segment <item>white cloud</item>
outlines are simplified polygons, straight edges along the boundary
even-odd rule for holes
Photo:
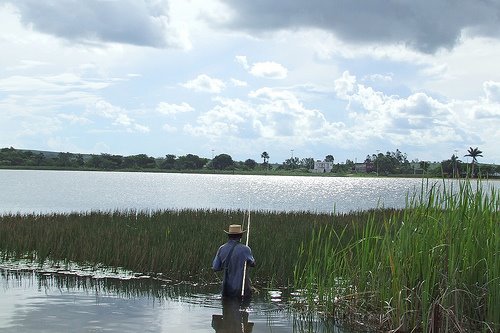
[[[194,108],[189,105],[190,104],[184,102],[180,104],[171,104],[164,102],[160,102],[157,107],[156,110],[161,113],[167,115],[174,115],[179,113],[183,113],[190,112],[194,111]]]
[[[34,91],[55,92],[61,92],[78,89],[81,90],[98,90],[108,87],[110,83],[103,80],[94,80],[84,79],[72,73],[64,73],[59,75],[47,76],[13,76],[1,79],[0,80],[0,91],[13,92],[30,92]]]
[[[282,65],[278,63],[272,61],[260,62],[254,63],[250,65],[246,56],[236,56],[235,59],[237,63],[238,63],[249,73],[254,76],[272,79],[285,79],[288,74],[288,70]]]
[[[92,123],[88,118],[74,114],[59,113],[57,116],[64,121],[67,121],[72,124],[87,125],[91,123]]]
[[[199,92],[218,93],[222,92],[226,87],[223,81],[218,79],[212,78],[205,74],[199,74],[198,77],[183,84],[180,85],[186,88]]]
[[[485,81],[483,85],[485,96],[481,103],[474,103],[470,108],[472,111],[472,117],[477,120],[492,121],[500,124],[500,82],[490,81]]]
[[[260,62],[252,65],[251,70],[250,68],[249,73],[255,76],[273,79],[283,79],[287,77],[288,71],[285,67],[278,63],[274,62]]]
[[[326,120],[325,116],[319,110],[306,108],[297,98],[293,92],[281,89],[263,88],[249,94],[250,100],[246,101],[239,99],[228,99],[220,98],[216,99],[217,105],[207,112],[199,116],[195,125],[187,125],[184,129],[192,135],[208,137],[213,140],[228,141],[239,144],[248,144],[248,139],[252,142],[263,141],[286,145],[293,144],[300,145],[317,143],[326,137],[337,136],[337,141],[342,141],[346,132],[342,123],[332,123]]]
[[[248,61],[246,56],[236,56],[235,58],[236,62],[243,66],[243,67],[245,70],[249,70],[250,68]]]
[[[144,133],[149,133],[150,131],[149,127],[148,127],[144,125],[138,124],[134,124],[133,126],[133,130],[130,131],[135,132],[133,131],[137,132]]]
[[[254,111],[244,101],[237,99],[230,99],[218,98],[214,101],[220,103],[210,110],[200,115],[197,119],[197,125],[188,124],[183,129],[192,135],[199,136],[206,136],[210,138],[229,137],[236,137],[240,131],[240,127],[247,125],[246,122]]]
[[[16,75],[0,79],[0,91],[11,92],[30,93],[34,91],[38,92],[57,93],[62,93],[74,90],[98,90],[106,88],[110,86],[110,82],[105,80],[93,79],[85,79],[73,73],[64,73],[62,74],[47,76],[24,76]]]
[[[356,88],[357,88],[355,84],[356,82],[356,77],[352,75],[347,71],[344,71],[341,78],[335,80],[334,84],[334,88],[336,93],[339,98],[345,99],[347,98],[355,92]]]
[[[417,92],[405,97],[387,95],[370,87],[357,83],[355,77],[345,72],[342,77],[335,81],[335,88],[338,97],[347,101],[347,109],[353,122],[351,132],[355,135],[356,139],[366,143],[375,139],[383,139],[388,145],[401,146],[453,147],[462,142],[473,142],[477,145],[487,145],[480,137],[499,138],[500,134],[495,133],[495,129],[491,125],[491,119],[500,119],[500,114],[488,98],[480,99],[473,101],[462,100],[440,101],[422,92]],[[496,86],[496,84],[485,84],[485,90],[488,95],[488,87]]]
[[[487,100],[490,102],[495,103],[500,103],[500,82],[488,81],[483,83],[483,88],[485,92]]]
[[[47,66],[48,64],[49,63],[35,60],[26,60],[22,59],[21,61],[20,59],[20,64],[18,65],[8,67],[5,69],[9,71],[26,70],[36,68],[36,67]]]
[[[89,112],[94,113],[102,117],[113,120],[113,125],[119,126],[131,132],[140,132],[144,133],[149,132],[149,127],[136,123],[136,121],[128,115],[126,110],[119,107],[115,106],[108,102],[103,100],[100,100],[95,103],[94,107],[89,110]]]
[[[167,123],[162,126],[163,131],[167,132],[168,133],[175,133],[177,132],[177,128],[168,124],[169,123]]]
[[[249,96],[253,98],[258,98],[269,101],[286,101],[290,104],[298,104],[298,100],[293,92],[285,89],[277,89],[266,87],[255,90],[249,93]]]
[[[454,48],[452,52],[440,52],[431,58],[427,58],[421,72],[424,80],[419,88],[435,92],[454,99],[477,99],[484,91],[484,87],[483,83],[486,81],[493,81],[500,82],[500,67],[497,59],[500,59],[500,40],[491,38],[465,38],[461,44]]]
[[[393,73],[388,73],[390,74],[373,74],[364,76],[362,81],[377,82],[391,82],[393,78]]]
[[[39,78],[35,77],[19,76],[11,76],[11,77],[0,79],[0,91],[11,92],[29,92],[34,90],[37,91],[58,91],[67,90],[67,88],[46,80]]]
[[[244,87],[248,86],[248,83],[247,82],[232,78],[231,79],[231,84],[232,82],[233,86],[238,87]]]
[[[19,136],[32,136],[47,135],[51,135],[61,129],[62,125],[60,119],[41,116],[34,116],[27,119],[20,122],[20,127],[16,134]]]

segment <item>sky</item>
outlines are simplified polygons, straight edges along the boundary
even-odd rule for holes
[[[127,155],[144,154],[155,157],[192,154],[208,158],[224,153],[239,161],[251,159],[261,162],[261,153],[267,151],[270,163],[281,163],[289,157],[322,159],[332,154],[338,164],[349,160],[361,163],[368,155],[400,149],[410,160],[443,161],[455,154],[464,161],[469,147],[478,147],[483,153],[479,163],[500,163],[500,0],[307,0],[46,0],[0,0],[0,147],[82,153]]]

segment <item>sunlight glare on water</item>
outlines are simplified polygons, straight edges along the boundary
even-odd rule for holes
[[[231,210],[244,209],[271,211],[304,211],[330,213],[334,211],[341,213],[381,207],[392,208],[404,208],[406,196],[421,188],[426,181],[418,178],[380,178],[277,176],[153,173],[129,172],[49,171],[29,170],[0,170],[0,213],[78,212],[96,210],[120,210],[195,209],[218,209]],[[500,181],[490,181],[491,186],[500,187]],[[443,180],[435,179],[428,182],[439,183]]]

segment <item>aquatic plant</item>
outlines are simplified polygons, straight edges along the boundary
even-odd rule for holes
[[[225,242],[227,237],[223,231],[232,223],[242,223],[247,212],[219,210],[179,210],[139,211],[117,211],[62,214],[9,214],[0,216],[0,253],[3,258],[27,258],[42,263],[48,261],[59,262],[70,261],[78,263],[129,269],[138,272],[161,274],[171,279],[184,280],[211,283],[221,278],[211,271],[212,260],[218,247]],[[332,214],[258,212],[251,212],[252,224],[252,233],[250,244],[257,262],[257,267],[250,270],[250,276],[256,285],[268,285],[289,286],[293,279],[293,272],[299,245],[311,235],[313,230],[332,223]],[[356,212],[358,213],[336,215],[335,220],[337,226],[348,225],[352,220],[365,221],[369,212]]]
[[[347,228],[339,230],[328,225],[314,231],[310,241],[304,242],[300,249],[300,259],[295,268],[295,285],[304,290],[304,303],[311,307],[347,321],[365,323],[378,330],[405,332],[415,331],[434,332],[455,332],[471,331],[496,332],[500,330],[500,193],[494,188],[487,190],[467,179],[459,183],[459,189],[448,188],[444,182],[441,186],[424,184],[420,193],[408,197],[407,206],[403,211],[388,215],[381,221],[373,216],[364,224],[352,227],[353,234],[346,235]]]

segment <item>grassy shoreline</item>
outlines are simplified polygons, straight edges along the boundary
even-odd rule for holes
[[[93,168],[85,168],[59,167],[49,166],[45,167],[41,166],[0,166],[0,170],[30,170],[53,171],[75,171],[84,172],[88,171],[109,172],[132,172],[178,174],[204,174],[227,175],[245,175],[268,176],[295,176],[318,177],[345,177],[350,178],[354,177],[367,178],[406,178],[429,179],[442,179],[442,176],[437,176],[433,174],[400,174],[378,175],[370,173],[354,173],[350,172],[334,173],[316,173],[297,170],[214,170],[205,169],[201,170],[173,170],[151,169],[123,169],[109,170]],[[500,177],[491,176],[487,179],[500,179]]]

